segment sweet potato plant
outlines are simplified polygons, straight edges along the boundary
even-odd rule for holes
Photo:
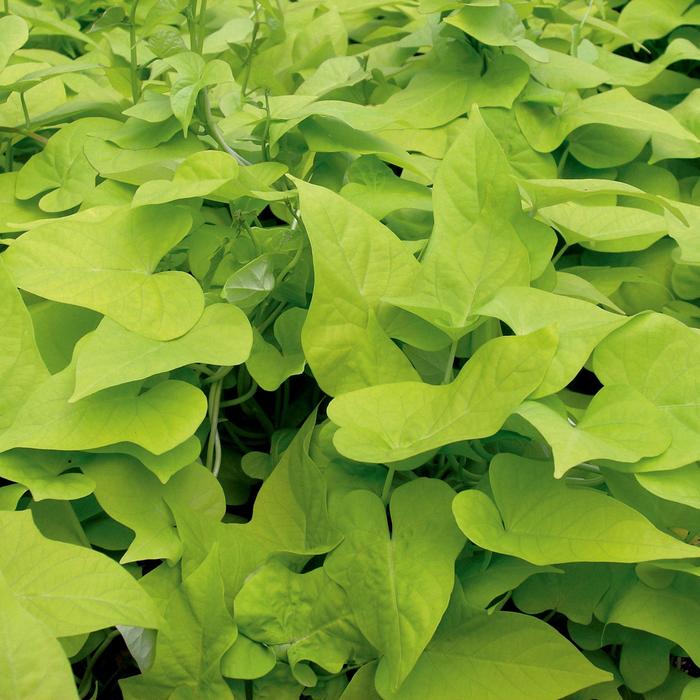
[[[294,700],[695,700],[700,694],[700,5],[686,0],[0,0],[0,699],[5,700]]]

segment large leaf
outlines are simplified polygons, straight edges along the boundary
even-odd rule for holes
[[[515,108],[519,125],[533,148],[541,152],[551,152],[561,144],[568,134],[580,127],[592,124],[606,125],[622,129],[636,130],[644,134],[659,134],[672,136],[691,146],[697,143],[698,139],[671,115],[663,110],[635,98],[625,88],[616,88],[581,100],[577,95],[570,94],[571,99],[566,102],[556,115],[543,105],[528,103],[518,103]]]
[[[590,303],[532,288],[507,287],[499,291],[491,301],[479,309],[480,313],[498,318],[503,321],[518,334],[530,333],[551,324],[556,324],[559,340],[555,355],[542,383],[533,394],[538,397],[554,393],[567,385],[584,365],[592,351],[603,338],[627,321],[624,317],[605,311]]]
[[[134,206],[149,204],[156,204],[194,197],[205,197],[212,194],[235,178],[238,172],[238,165],[235,159],[225,153],[213,151],[201,151],[188,156],[175,170],[172,180],[151,180],[141,185],[135,194],[133,202]]]
[[[120,442],[132,442],[156,454],[161,454],[177,446],[191,436],[201,422],[206,412],[206,399],[199,389],[179,380],[167,380],[140,394],[138,382],[109,389],[74,403],[69,403],[75,381],[74,365],[35,386],[27,395],[12,424],[0,436],[0,452],[17,446],[41,449],[82,450],[100,447]]]
[[[0,70],[4,69],[12,55],[26,43],[29,35],[29,28],[25,20],[18,16],[14,15],[8,15],[0,18],[0,51]]]
[[[377,684],[383,698],[394,700],[420,700],[437,697],[447,700],[537,700],[557,700],[577,690],[609,679],[610,675],[592,665],[571,643],[542,621],[518,613],[495,612],[491,616],[455,606],[446,615],[435,636],[398,692],[390,689],[385,675],[378,671]]]
[[[187,234],[192,221],[186,209],[174,207],[153,206],[134,209],[123,208],[93,209],[74,217],[44,224],[23,235],[2,255],[5,265],[19,287],[43,297],[93,309],[108,316],[128,329],[156,340],[168,340],[182,335],[192,327],[201,315],[204,306],[202,290],[192,276],[180,271],[155,272],[160,259]]]
[[[453,508],[458,524],[467,537],[480,546],[490,550],[518,557],[539,565],[573,562],[633,562],[672,558],[694,558],[699,550],[657,530],[646,518],[632,508],[597,490],[582,486],[573,486],[553,478],[551,464],[500,453],[492,462],[489,474],[493,500],[480,490],[463,491],[454,501]]]
[[[314,292],[302,335],[302,342],[307,360],[321,388],[331,395],[392,380],[397,381],[417,378],[417,374],[407,359],[384,332],[378,320],[382,297],[400,294],[409,290],[418,269],[418,263],[393,233],[362,210],[326,189],[298,182],[301,212],[311,243],[314,262]]]
[[[31,317],[21,297],[0,258],[0,292],[3,302],[0,306],[0,344],[3,349],[0,359],[0,429],[5,428],[12,423],[16,413],[35,384],[46,379],[48,373],[36,345]]]
[[[544,437],[552,449],[556,477],[561,477],[568,469],[587,460],[602,459],[634,463],[645,457],[659,455],[671,444],[671,437],[662,414],[653,404],[636,390],[627,386],[606,386],[594,396],[581,419],[574,423],[568,416],[557,411],[556,406],[534,401],[525,402],[518,410],[518,414],[534,426]]]
[[[341,536],[330,520],[326,500],[326,483],[317,465],[309,455],[309,447],[316,414],[312,413],[298,432],[261,488],[254,504],[252,518],[247,524],[225,524],[220,536],[222,544],[222,557],[227,593],[234,595],[239,591],[246,577],[273,555],[283,554],[304,560],[313,555],[327,553],[339,543]]]
[[[70,666],[61,646],[46,625],[25,609],[13,595],[1,572],[0,575],[0,606],[3,612],[3,624],[0,629],[0,696],[14,700],[30,700],[44,696],[74,700],[78,698]],[[37,659],[41,659],[41,664],[37,664]]]
[[[79,546],[47,539],[36,529],[29,510],[17,513],[0,512],[3,537],[0,547],[0,570],[17,601],[30,613],[48,627],[55,636],[75,635],[100,629],[116,624],[134,625],[154,628],[160,625],[159,617],[149,597],[132,576],[107,556]]]
[[[593,364],[595,372],[604,384],[627,384],[636,389],[659,408],[665,418],[672,435],[672,442],[668,450],[657,457],[649,457],[635,466],[634,471],[651,471],[677,468],[700,459],[700,395],[696,389],[700,380],[700,344],[697,333],[679,321],[660,314],[646,314],[638,317],[606,339],[596,350]]]
[[[474,110],[464,131],[447,153],[438,170],[433,191],[435,226],[422,260],[421,281],[416,294],[401,296],[388,290],[385,296],[392,302],[421,316],[439,327],[455,339],[461,337],[472,324],[478,309],[501,288],[508,285],[527,285],[530,279],[529,256],[513,225],[522,215],[517,187],[511,178],[511,170],[501,146],[486,125],[478,110]],[[468,169],[463,168],[466,161],[472,164]]]
[[[167,341],[155,340],[129,331],[110,319],[104,319],[98,328],[81,343],[76,362],[76,386],[70,401],[76,401],[103,389],[138,380],[196,362],[215,365],[230,366],[241,364],[248,358],[252,344],[252,331],[246,316],[235,306],[223,304],[214,304],[205,308],[200,318],[188,332],[178,338]]]
[[[390,506],[392,529],[390,535],[387,524],[384,505],[377,496],[366,491],[350,492],[337,507],[336,518],[346,539],[328,556],[324,566],[330,577],[346,591],[361,631],[382,655],[378,673],[386,674],[388,686],[395,692],[410,672],[434,632],[448,604],[454,577],[454,561],[465,543],[451,516],[450,507],[455,492],[438,480],[416,480],[397,489],[392,496]]]
[[[505,421],[542,382],[557,345],[557,335],[550,327],[525,336],[497,338],[482,346],[470,359],[452,383],[439,387],[419,382],[405,382],[366,388],[336,397],[328,407],[328,415],[340,428],[334,438],[334,444],[343,455],[355,460],[371,462],[395,462],[457,441],[489,436],[497,432]]]
[[[139,700],[145,697],[161,700],[176,697],[197,697],[208,700],[221,700],[234,697],[221,673],[221,660],[225,652],[236,640],[237,628],[226,607],[217,547],[214,547],[202,563],[168,596],[164,611],[165,624],[159,632],[156,646],[155,663],[144,675],[123,679],[120,684],[126,700]]]

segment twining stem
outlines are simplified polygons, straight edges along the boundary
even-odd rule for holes
[[[221,380],[227,376],[230,372],[232,370],[232,366],[222,366],[203,381],[204,384],[212,384]]]
[[[255,48],[255,44],[260,27],[259,16],[259,9],[257,0],[253,0],[253,15],[254,23],[251,38],[250,48],[246,57],[244,68],[244,73],[241,91],[242,98],[245,98],[247,92],[247,88],[251,72]]]
[[[229,400],[220,402],[220,408],[226,408],[235,406],[244,403],[253,396],[256,392],[258,387],[257,383],[253,379],[251,385],[249,389],[245,392],[234,399]]]
[[[133,103],[136,104],[140,97],[140,84],[137,73],[138,65],[137,60],[136,13],[138,5],[140,0],[132,0],[129,22],[130,50],[130,76],[132,96]]]
[[[207,448],[206,465],[207,469],[213,472],[217,472],[220,465],[221,457],[221,450],[220,441],[218,433],[218,422],[223,381],[223,377],[211,384],[209,395],[209,409],[210,431]],[[217,442],[218,444],[218,456],[217,453]]]

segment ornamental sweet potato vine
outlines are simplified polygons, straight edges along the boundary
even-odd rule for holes
[[[411,700],[690,700],[700,693],[700,113],[700,5],[684,0],[3,0],[0,32],[0,698],[41,698]]]

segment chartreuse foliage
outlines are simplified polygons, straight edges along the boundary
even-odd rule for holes
[[[5,700],[144,700],[694,700],[700,690],[700,4],[680,0],[0,0],[0,699]]]

